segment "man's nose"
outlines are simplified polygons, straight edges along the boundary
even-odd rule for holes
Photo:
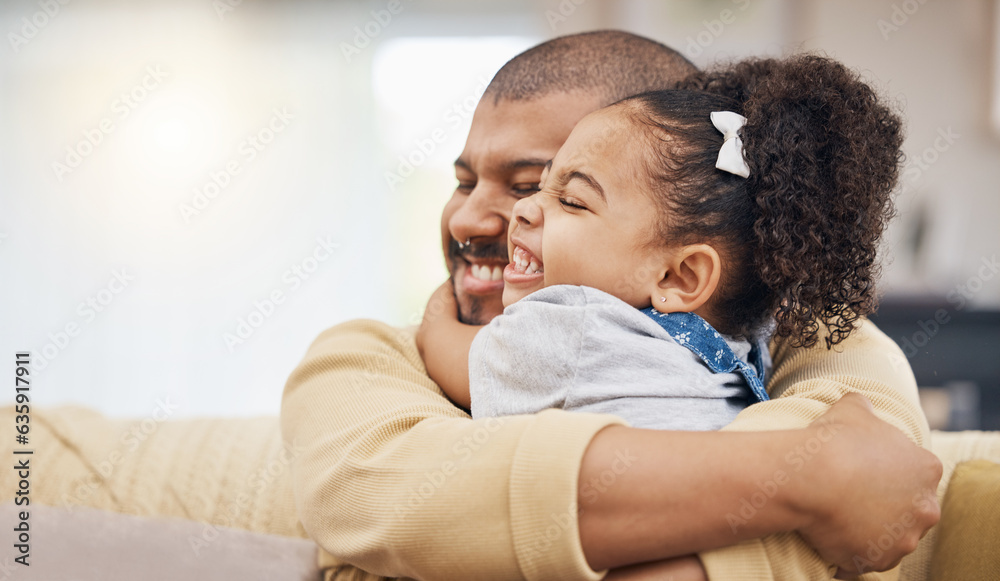
[[[479,183],[473,190],[462,204],[455,212],[449,221],[449,230],[454,239],[460,242],[476,238],[494,238],[506,235],[507,225],[511,211],[512,199],[495,186]]]
[[[532,226],[536,227],[541,226],[543,218],[543,213],[537,201],[538,195],[536,195],[518,200],[514,205],[513,209],[512,218],[521,226],[525,227]]]

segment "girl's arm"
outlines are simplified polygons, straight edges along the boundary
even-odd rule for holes
[[[466,410],[470,409],[469,373],[468,360],[471,343],[482,326],[467,325],[458,321],[458,310],[451,281],[449,280],[436,290],[429,300],[416,338],[417,346],[426,366],[428,374],[433,381],[438,384],[450,399]]]

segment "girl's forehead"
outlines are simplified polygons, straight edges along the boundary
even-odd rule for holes
[[[620,106],[612,106],[594,112],[584,117],[574,129],[556,158],[553,166],[586,166],[611,178],[615,174],[623,174],[634,175],[646,165],[645,160],[653,144],[641,134],[642,130]]]
[[[603,158],[619,149],[624,143],[628,142],[631,133],[634,138],[635,128],[621,111],[614,107],[609,107],[591,113],[584,117],[575,127],[567,140],[562,152],[569,155],[562,157],[573,159],[598,157]]]
[[[588,132],[596,132],[617,135],[625,131],[630,128],[631,124],[628,120],[626,110],[623,105],[613,105],[592,112],[583,118],[577,127],[584,125]]]
[[[648,201],[650,193],[648,172],[651,149],[655,145],[648,139],[638,134],[642,131],[620,107],[609,107],[590,114],[577,125],[551,164],[545,182],[549,184],[568,184],[575,175],[582,174],[597,183],[606,194],[606,204],[615,205],[632,200]]]

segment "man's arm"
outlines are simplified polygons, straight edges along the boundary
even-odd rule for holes
[[[875,468],[884,468],[883,462],[873,458],[872,470],[863,469],[864,464],[831,468],[830,477],[836,479],[850,469],[852,482],[840,487],[829,485],[816,488],[814,501],[829,506],[819,522],[831,523],[830,529],[804,527],[799,534],[785,533],[700,555],[711,578],[726,579],[737,569],[748,579],[789,579],[828,578],[832,561],[855,573],[875,571],[890,552],[898,560],[900,551],[910,552],[926,526],[937,521],[939,510],[932,491],[940,476],[940,461],[926,453],[921,464],[895,478]],[[799,428],[816,419],[847,393],[860,393],[870,400],[876,415],[917,445],[928,448],[928,425],[919,404],[915,380],[905,357],[896,344],[866,320],[853,334],[832,352],[822,347],[795,350],[783,345],[774,352],[775,374],[769,385],[772,400],[746,408],[726,430],[745,431]],[[840,526],[848,525],[857,510],[878,511],[880,518],[866,518],[875,528],[859,528],[854,534],[862,546],[849,550],[831,546],[829,532]],[[784,454],[785,471],[801,471],[825,453],[814,446],[790,449]],[[884,459],[892,450],[882,437],[872,436],[871,445]],[[890,530],[892,545],[887,551],[878,547]],[[884,502],[868,492],[873,486],[883,490]],[[904,490],[905,485],[920,483],[926,488]],[[921,481],[921,475],[934,475],[933,480]],[[892,573],[877,578],[895,578]],[[856,497],[860,490],[866,499]],[[820,558],[814,547],[827,559]]]
[[[843,568],[851,564],[853,553],[867,550],[867,539],[884,533],[881,524],[896,521],[909,512],[912,520],[898,543],[873,560],[873,570],[892,567],[937,519],[936,505],[918,510],[911,505],[914,494],[933,500],[941,465],[932,454],[915,446],[892,426],[875,418],[865,398],[850,394],[805,428],[771,432],[673,432],[609,427],[598,433],[584,457],[580,478],[581,540],[590,565],[595,568],[613,567],[727,546],[780,531],[807,530],[830,558]],[[640,453],[628,454],[633,463],[624,470],[612,460],[625,449],[662,450],[643,460]],[[773,540],[776,553],[790,550],[787,539]],[[857,485],[862,470],[877,475]],[[826,576],[829,567],[811,552]],[[701,555],[711,576],[714,564]],[[588,486],[599,491],[587,497]]]
[[[574,504],[581,457],[595,432],[621,421],[611,416],[550,411],[534,415],[474,420],[447,400],[427,375],[415,345],[414,334],[373,321],[350,321],[321,334],[288,380],[283,397],[281,419],[283,438],[303,450],[291,466],[298,513],[307,532],[321,547],[340,560],[381,575],[419,579],[598,579],[601,575],[589,568],[580,546]],[[536,531],[550,529],[550,535],[538,537]]]

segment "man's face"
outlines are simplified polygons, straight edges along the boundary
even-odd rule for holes
[[[448,267],[452,277],[462,321],[469,324],[485,324],[502,312],[503,270],[508,261],[506,241],[508,225],[514,203],[518,200],[536,193],[544,165],[552,159],[579,119],[603,105],[597,96],[580,93],[554,93],[529,101],[502,101],[496,104],[488,94],[477,107],[465,148],[455,164],[458,185],[442,214],[442,241]]]

